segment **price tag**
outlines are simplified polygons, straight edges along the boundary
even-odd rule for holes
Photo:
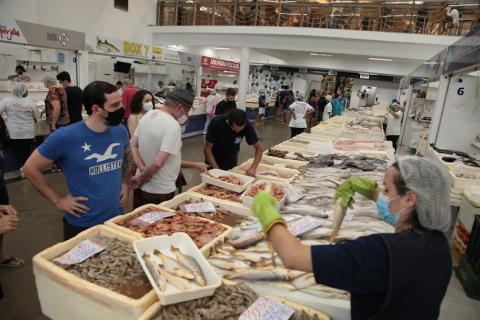
[[[339,165],[343,163],[345,161],[343,160],[333,160],[334,164],[335,165]]]
[[[317,228],[322,225],[322,222],[318,219],[314,218],[310,216],[305,216],[288,224],[288,228],[291,233],[296,236],[303,234]]]
[[[239,320],[288,320],[295,312],[295,310],[281,303],[265,297],[260,297],[246,310],[240,315]]]
[[[63,265],[69,265],[81,263],[90,257],[104,250],[105,247],[93,241],[86,239],[73,248],[63,255],[52,260]]]
[[[213,212],[217,211],[213,203],[208,201],[208,202],[195,203],[187,204],[184,205],[185,211],[189,213],[200,213],[209,212]]]
[[[299,200],[304,196],[303,191],[304,193],[304,190],[300,188],[289,186],[287,189],[286,193],[287,195],[287,200],[289,203],[293,203],[298,201]]]
[[[146,213],[139,217],[137,217],[137,221],[138,220],[149,225],[154,223],[161,219],[173,216],[177,213],[173,212],[164,212],[157,211],[153,212],[150,212]]]

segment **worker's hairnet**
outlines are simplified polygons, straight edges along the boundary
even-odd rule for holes
[[[325,97],[328,102],[332,101],[332,95],[326,95]]]
[[[398,162],[400,173],[408,189],[414,191],[416,195],[416,211],[420,224],[425,228],[431,230],[447,231],[451,225],[450,194],[449,185],[446,177],[439,167],[429,160],[419,157],[408,156],[399,159]]]
[[[27,91],[27,85],[23,82],[16,82],[14,87],[12,90],[12,94],[17,97],[23,97],[23,96]]]

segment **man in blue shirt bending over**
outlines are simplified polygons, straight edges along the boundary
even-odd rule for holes
[[[44,143],[37,148],[27,161],[23,169],[24,174],[37,190],[64,214],[64,240],[70,239],[87,228],[103,223],[107,220],[123,212],[121,207],[122,203],[127,197],[128,189],[126,183],[129,178],[128,162],[129,156],[129,144],[128,133],[124,126],[119,125],[123,119],[124,111],[120,96],[115,85],[101,81],[94,81],[85,87],[83,98],[84,107],[89,115],[88,119],[60,129],[51,134]],[[63,171],[67,182],[69,194],[63,197],[58,194],[42,174],[42,170],[52,164],[57,163]],[[122,182],[122,172],[126,173]]]

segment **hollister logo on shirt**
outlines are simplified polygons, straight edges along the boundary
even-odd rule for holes
[[[234,143],[236,144],[240,144],[241,143],[243,138],[241,137],[235,137],[235,139]]]
[[[83,159],[86,160],[94,160],[98,163],[103,162],[109,160],[113,160],[117,158],[118,154],[113,152],[114,148],[121,145],[120,143],[111,143],[107,148],[103,154],[93,153]],[[95,166],[89,167],[89,175],[97,175],[103,173],[120,169],[122,166],[122,159],[110,162]],[[85,142],[82,148],[84,152],[91,151],[91,145],[89,145]]]

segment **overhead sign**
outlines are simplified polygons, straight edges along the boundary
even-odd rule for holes
[[[189,53],[183,52],[178,52],[179,57],[180,59],[180,63],[184,65],[189,65],[200,66],[201,64],[201,56]]]
[[[181,60],[180,62],[179,52],[175,50],[173,50],[166,48],[164,51],[163,60],[166,62],[180,64]]]
[[[235,62],[203,56],[201,64],[203,67],[215,70],[226,71],[239,72],[240,70],[240,64]]]
[[[95,53],[108,54],[108,55],[123,56],[135,58],[140,58],[156,60],[163,61],[163,54],[164,50],[160,47],[156,47],[149,45],[132,41],[128,41],[106,37],[97,36],[94,41],[90,41],[90,45],[88,47],[88,51]]]
[[[85,33],[59,28],[32,23],[18,20],[0,21],[0,41],[4,41],[43,47],[70,50],[85,50]]]

